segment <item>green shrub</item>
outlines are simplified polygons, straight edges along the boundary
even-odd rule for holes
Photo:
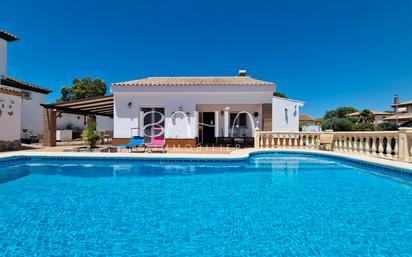
[[[334,131],[351,131],[354,124],[354,123],[351,119],[347,118],[335,118],[331,119],[326,119],[322,125],[322,129],[325,130],[330,129]]]
[[[96,122],[89,123],[85,130],[83,130],[82,134],[82,138],[88,143],[90,148],[96,147],[96,144],[99,139],[99,135],[96,130],[97,125]]]
[[[370,123],[362,122],[358,123],[357,123],[353,125],[352,130],[355,131],[374,131],[375,129],[375,128],[374,124]]]

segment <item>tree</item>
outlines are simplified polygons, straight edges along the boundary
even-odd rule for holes
[[[353,131],[374,131],[375,129],[375,128],[374,124],[370,123],[363,122],[359,122],[359,123],[354,124],[352,128]]]
[[[100,96],[104,96],[106,92],[107,88],[105,82],[98,78],[92,80],[88,77],[84,77],[84,78],[80,80],[76,77],[72,82],[72,87],[66,86],[61,87],[61,96],[60,101],[66,101],[82,99]]]
[[[347,118],[347,115],[351,113],[357,112],[358,110],[352,107],[340,107],[333,110],[327,111],[324,117],[325,120],[329,119],[338,118]]]
[[[377,131],[394,131],[398,130],[398,126],[397,128],[396,123],[392,122],[382,122],[384,123],[379,123],[376,128]]]
[[[317,124],[321,125],[324,124],[325,120],[324,118],[318,118],[315,120]]]
[[[360,112],[357,123],[372,123],[376,120],[375,119],[372,112],[370,110],[366,109],[365,109],[361,112]]]
[[[332,119],[325,119],[324,123],[322,124],[322,128],[323,130],[330,129],[334,131],[351,131],[354,124],[354,123],[351,119],[347,118],[334,118]]]
[[[284,98],[289,98],[283,93],[279,92],[275,92],[274,91],[273,96]]]

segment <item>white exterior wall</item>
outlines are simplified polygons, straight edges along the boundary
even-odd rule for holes
[[[318,132],[322,131],[321,126],[319,125],[314,124],[312,125],[307,125],[302,127],[302,131],[305,132]]]
[[[60,115],[56,119],[56,125],[58,130],[62,130],[71,129],[77,128],[81,130],[85,128],[85,122],[87,122],[87,118],[83,115],[70,114],[66,113],[60,113],[62,114],[56,113]]]
[[[96,130],[99,131],[113,131],[113,118],[108,117],[104,116],[96,116],[96,120],[97,126]]]
[[[272,104],[272,131],[286,131],[295,132],[299,131],[299,108],[303,106],[303,102],[298,101],[290,99],[283,98],[277,97],[273,97]]]
[[[0,120],[0,141],[9,141],[20,140],[21,122],[21,97],[17,96],[0,93],[0,107],[1,111]],[[8,114],[12,112],[12,115]],[[3,106],[4,103],[4,108]]]
[[[112,86],[111,90],[114,96],[114,138],[131,138],[131,128],[141,128],[139,117],[140,108],[145,107],[161,107],[165,108],[165,125],[167,138],[196,138],[198,130],[196,116],[196,106],[202,104],[219,104],[228,106],[232,104],[256,104],[271,103],[274,88],[269,87],[223,86],[184,86],[138,87]],[[177,116],[176,119],[171,119],[172,113],[177,111],[181,106],[184,113],[190,112],[188,120],[182,115]],[[219,124],[223,127],[223,120],[219,119]],[[129,102],[133,104],[130,109],[128,106]]]
[[[34,135],[43,135],[43,107],[39,105],[45,103],[45,95],[40,93],[29,91],[31,94],[31,99],[22,99],[22,112],[21,117],[22,115],[21,128],[21,134],[23,134],[22,130],[27,129],[33,131]]]
[[[374,117],[375,121],[374,122],[375,124],[379,124],[385,122],[384,118],[385,119],[387,117],[391,116],[391,114],[387,115],[375,115]]]
[[[81,130],[85,129],[87,125],[87,116],[81,115],[71,114],[65,113],[61,113],[61,117],[57,117],[57,123],[56,125],[58,130],[61,130],[77,128]],[[100,131],[113,130],[113,119],[109,117],[101,116],[96,116],[97,129],[95,130]]]
[[[7,41],[2,39],[0,39],[0,76],[2,75],[6,75],[7,69]]]

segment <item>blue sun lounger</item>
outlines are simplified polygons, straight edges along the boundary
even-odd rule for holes
[[[130,151],[133,147],[137,147],[145,145],[144,144],[144,137],[140,136],[133,136],[128,144],[118,144],[113,146],[113,147],[118,148],[125,148],[129,150],[130,148]]]

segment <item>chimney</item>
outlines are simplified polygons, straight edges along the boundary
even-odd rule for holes
[[[247,74],[246,70],[239,70],[239,76],[242,77],[246,76]]]
[[[398,111],[398,104],[400,103],[398,95],[395,95],[394,98],[394,106],[393,104],[394,110],[394,114],[397,115]],[[398,122],[397,116],[396,115],[396,125]]]
[[[15,36],[0,29],[0,76],[5,76],[7,71],[7,46],[8,42],[12,42],[18,40],[18,37]]]
[[[394,105],[400,104],[399,103],[399,99],[398,95],[395,95],[394,98]]]

